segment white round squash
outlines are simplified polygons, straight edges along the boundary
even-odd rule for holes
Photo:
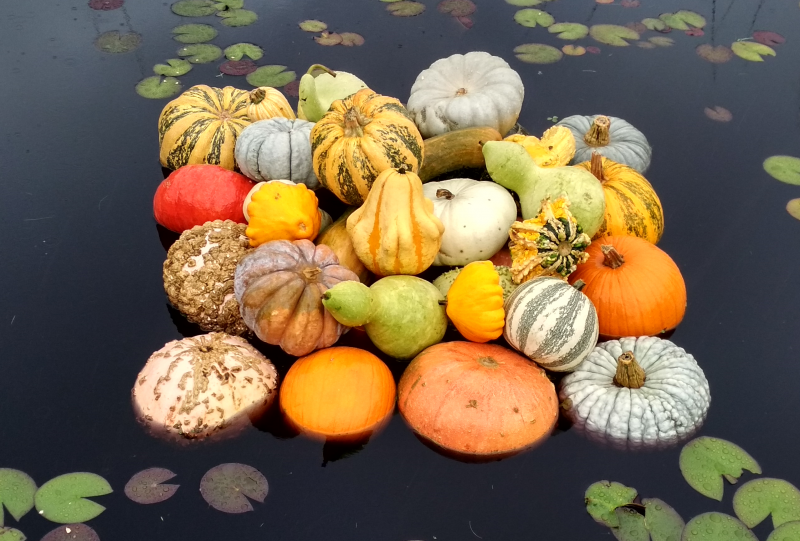
[[[244,175],[255,181],[264,181],[278,179],[290,180],[296,183],[304,183],[310,189],[318,188],[319,183],[313,168],[310,135],[313,123],[301,119],[290,120],[279,116],[266,120],[258,121],[246,127],[237,138],[235,150],[236,164]]]
[[[515,124],[520,113],[524,95],[524,86],[518,73],[503,59],[484,52],[475,51],[464,54],[457,54],[438,60],[419,74],[411,89],[407,107],[422,135],[426,138],[467,127],[491,127],[505,135]]]
[[[566,372],[574,370],[591,352],[597,343],[599,328],[596,310],[589,298],[560,278],[540,277],[521,284],[505,302],[506,319],[503,334],[509,344],[544,368],[553,371]]]
[[[516,220],[517,210],[513,197],[505,188],[493,182],[484,182],[470,179],[461,178],[435,182],[430,182],[423,185],[424,196],[433,201],[433,212],[442,222],[445,228],[440,249],[432,265],[462,266],[471,262],[489,259],[508,242],[510,225]]]

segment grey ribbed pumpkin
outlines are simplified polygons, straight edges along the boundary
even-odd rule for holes
[[[544,368],[554,371],[565,372],[574,370],[593,349],[597,342],[599,329],[596,311],[589,298],[560,278],[540,277],[521,284],[505,302],[506,320],[503,334],[509,344]]]
[[[310,134],[313,123],[301,119],[291,120],[279,117],[253,123],[243,130],[236,141],[235,156],[237,165],[244,175],[256,181],[263,181],[277,179],[284,179],[299,183],[303,183],[312,190],[320,185],[313,169]]]
[[[623,119],[611,116],[595,115],[589,116],[576,115],[565,118],[557,123],[570,129],[575,139],[576,150],[572,163],[580,163],[590,161],[592,152],[596,152],[615,162],[626,165],[636,170],[640,173],[644,173],[650,165],[652,149],[643,133]]]

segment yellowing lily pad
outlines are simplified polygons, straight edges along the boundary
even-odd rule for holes
[[[180,82],[177,78],[171,77],[163,78],[159,76],[151,76],[140,81],[135,87],[136,93],[145,98],[152,99],[162,99],[171,97],[180,93],[182,87]]]
[[[662,500],[656,498],[642,499],[642,504],[645,505],[645,524],[650,534],[652,541],[678,541],[684,528],[684,521],[676,511]]]
[[[214,15],[219,10],[215,7],[217,3],[212,0],[180,0],[180,1],[173,3],[171,7],[172,12],[178,15],[188,17],[200,17]]]
[[[332,33],[324,32],[319,36],[315,37],[314,40],[319,44],[325,46],[331,46],[341,44],[342,40],[342,36],[337,33]]]
[[[617,508],[627,505],[633,502],[637,495],[636,489],[628,487],[616,482],[602,481],[593,484],[586,490],[585,497],[586,508],[588,513],[598,522],[611,528],[615,528],[619,526],[619,521],[614,512]]]
[[[217,466],[208,471],[201,480],[200,491],[204,499],[215,509],[228,513],[241,513],[254,510],[248,498],[263,503],[268,493],[268,483],[266,478],[256,469],[245,464],[229,463]]]
[[[693,27],[696,28],[703,28],[706,24],[705,18],[694,12],[686,10],[682,10],[675,13],[665,13],[660,15],[659,17],[666,25],[675,30],[679,30],[686,31]]]
[[[734,55],[731,49],[723,45],[713,46],[709,44],[701,44],[696,49],[696,53],[705,60],[712,63],[719,64],[730,61]]]
[[[318,33],[323,31],[327,29],[327,24],[321,21],[317,20],[305,20],[299,23],[299,27],[304,31],[314,33]]]
[[[94,45],[97,49],[103,52],[113,54],[122,54],[130,52],[136,49],[141,45],[142,39],[141,35],[135,32],[127,32],[123,33],[115,30],[102,33],[95,40]]]
[[[26,536],[20,531],[16,529],[12,528],[0,527],[0,541],[26,541]]]
[[[699,515],[690,520],[686,525],[684,529],[681,541],[758,541],[754,534],[740,521],[729,515],[717,512],[712,512]]]
[[[733,507],[736,514],[743,523],[750,528],[755,527],[771,514],[773,521],[773,527],[776,528],[788,522],[800,520],[800,490],[790,483],[781,479],[762,478],[749,481],[741,486],[733,496]]]
[[[208,42],[215,38],[218,34],[217,30],[212,26],[205,24],[183,24],[172,29],[173,39],[182,43],[191,44]]]
[[[219,10],[231,10],[242,9],[244,6],[244,0],[217,0],[215,7]]]
[[[400,17],[410,17],[419,15],[425,11],[426,7],[425,5],[415,1],[407,0],[404,0],[387,5],[386,10],[390,12],[393,16]]]
[[[709,108],[707,106],[704,110],[704,114],[710,119],[719,122],[728,122],[732,120],[733,116],[731,112],[727,109],[720,106],[715,106],[714,108]]]
[[[674,45],[674,40],[668,37],[662,36],[649,37],[648,41],[653,44],[660,47],[669,47]]]
[[[655,31],[663,31],[669,28],[664,21],[654,18],[644,18],[641,22],[648,30]]]
[[[723,494],[723,476],[731,483],[736,482],[741,475],[744,469],[757,474],[761,474],[761,469],[757,462],[747,453],[737,445],[722,439],[709,437],[699,437],[686,444],[680,452],[679,463],[682,474],[690,486],[705,496],[721,501]]]
[[[548,32],[556,34],[558,38],[566,40],[576,40],[581,39],[587,36],[589,32],[589,28],[585,25],[578,23],[556,23],[548,26]]]
[[[209,44],[194,44],[183,47],[176,52],[178,56],[186,59],[193,64],[203,64],[215,61],[221,57],[223,53],[222,49],[215,45]]]
[[[625,40],[639,40],[639,34],[629,28],[622,26],[607,24],[593,25],[590,29],[590,34],[592,38],[599,42],[613,46],[627,46],[630,44]]]
[[[277,65],[261,66],[255,71],[247,75],[247,82],[253,86],[258,87],[281,87],[295,80],[297,74],[293,71],[286,71],[286,66]]]
[[[227,59],[235,61],[239,61],[246,56],[253,60],[258,60],[263,57],[263,49],[255,44],[247,43],[238,43],[228,47],[224,50],[224,54]]]
[[[161,468],[149,468],[134,475],[125,486],[124,491],[126,496],[133,501],[140,504],[148,504],[159,503],[168,499],[174,495],[178,489],[180,485],[168,484],[162,484],[168,480],[174,478],[176,474],[167,469]]]
[[[571,44],[567,44],[562,47],[562,52],[567,55],[572,56],[581,56],[585,54],[586,50],[584,47]]]
[[[523,26],[531,28],[538,26],[549,27],[555,22],[553,17],[548,13],[538,9],[527,8],[517,11],[514,16],[514,21]]]
[[[773,530],[766,541],[795,541],[800,539],[800,521],[796,521],[794,522],[789,522]]]
[[[769,175],[778,180],[785,183],[795,185],[800,185],[800,158],[783,155],[778,155],[767,158],[763,163],[763,168]]]
[[[748,41],[737,41],[732,44],[731,47],[732,52],[743,59],[754,62],[763,62],[763,56],[776,56],[775,50],[768,46],[760,43]]]
[[[450,15],[454,17],[465,17],[473,14],[476,10],[476,5],[470,0],[443,0],[437,5],[438,12]]]
[[[61,523],[78,523],[87,521],[97,516],[105,510],[103,506],[86,498],[106,495],[112,493],[112,488],[104,478],[92,473],[79,472],[62,475],[50,480],[39,488],[35,495],[35,506],[40,515],[51,521]]]
[[[800,220],[800,198],[796,198],[791,200],[787,203],[786,208],[787,212],[793,217],[798,220]],[[798,532],[800,532],[800,526],[798,526]],[[800,536],[797,537],[800,539]]]
[[[36,485],[32,478],[23,472],[14,469],[0,468],[0,528],[4,525],[3,507],[5,507],[12,516],[17,522],[34,507],[34,496],[37,490]]]
[[[365,41],[363,37],[359,34],[350,32],[343,32],[339,34],[341,38],[341,45],[346,46],[359,46],[363,45]]]
[[[515,48],[514,52],[519,60],[527,63],[538,64],[549,64],[557,62],[563,57],[563,53],[558,49],[549,45],[541,44],[523,44]]]
[[[653,49],[657,47],[657,45],[649,41],[639,41],[635,43],[639,48],[648,49]]]
[[[192,68],[191,64],[187,61],[182,59],[168,59],[166,64],[158,64],[154,66],[153,71],[158,75],[174,77],[183,75],[189,72]]]
[[[222,18],[222,24],[231,27],[238,27],[247,26],[257,21],[258,15],[252,11],[244,9],[233,9],[218,12],[217,15]]]

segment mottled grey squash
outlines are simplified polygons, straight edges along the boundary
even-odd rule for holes
[[[640,173],[644,173],[650,165],[652,149],[643,133],[623,119],[611,116],[597,115],[586,116],[580,115],[575,115],[563,119],[556,124],[570,128],[575,139],[576,150],[572,163],[577,164],[591,160],[592,152],[596,152],[612,161],[629,166]]]

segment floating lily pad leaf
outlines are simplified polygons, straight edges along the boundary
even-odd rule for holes
[[[213,40],[218,34],[217,30],[212,26],[205,24],[183,24],[172,29],[173,37],[176,41],[188,44],[202,43]]]
[[[611,530],[618,541],[650,541],[650,537],[645,525],[645,517],[633,509],[623,507],[619,507],[613,511],[618,522],[619,526]]]
[[[238,27],[247,26],[257,21],[258,15],[252,11],[244,9],[234,9],[232,10],[221,11],[217,13],[217,16],[222,17],[222,24],[231,27]]]
[[[800,220],[800,198],[796,198],[791,200],[787,203],[786,208],[787,212],[793,217],[798,220]],[[800,523],[799,523],[798,529],[800,529]],[[797,536],[797,539],[800,539],[800,536]]]
[[[263,57],[263,49],[256,45],[249,43],[238,43],[228,47],[224,50],[224,54],[227,59],[237,61],[246,56],[253,60],[258,60]]]
[[[120,8],[124,5],[124,0],[91,0],[87,3],[91,9],[105,11],[115,10]]]
[[[800,521],[800,491],[793,485],[785,480],[768,478],[762,478],[749,481],[738,488],[733,498],[733,507],[737,516],[747,527],[752,528],[760,523],[771,514],[774,529],[790,521]]]
[[[219,10],[236,10],[244,8],[244,0],[216,0],[215,7]]]
[[[266,86],[269,87],[281,87],[297,79],[295,71],[286,71],[286,66],[277,65],[261,66],[255,71],[251,73],[247,76],[247,82],[253,86],[258,87]]]
[[[581,39],[587,36],[589,32],[589,28],[585,25],[578,23],[556,23],[548,27],[548,32],[556,34],[558,38],[566,40],[576,40]]]
[[[35,483],[32,478],[23,472],[14,469],[0,468],[0,526],[4,525],[3,505],[17,522],[34,507],[34,498],[37,488]]]
[[[40,541],[100,541],[98,534],[90,526],[83,524],[68,524],[56,528],[45,535]]]
[[[0,527],[0,541],[24,541],[28,538],[20,531],[14,528],[10,528]]]
[[[627,46],[630,44],[625,40],[639,40],[639,34],[631,29],[622,26],[607,24],[593,25],[590,29],[590,34],[592,38],[599,42],[613,46]]]
[[[707,106],[704,110],[705,115],[710,119],[719,122],[727,122],[731,121],[733,117],[732,113],[728,110],[720,106],[715,106],[714,108],[709,108]]]
[[[314,33],[318,33],[323,31],[327,29],[327,24],[321,21],[317,20],[305,20],[299,23],[299,27],[304,31]]]
[[[645,523],[651,537],[652,541],[678,541],[684,528],[684,522],[680,515],[670,506],[658,498],[642,499],[642,504],[645,505]]]
[[[584,47],[571,44],[567,44],[562,47],[562,52],[567,55],[572,56],[581,56],[585,54],[586,50]]]
[[[523,26],[531,28],[538,26],[549,27],[555,22],[553,17],[548,13],[541,10],[528,8],[517,11],[514,16],[514,21]]]
[[[247,59],[245,60],[235,61],[231,60],[227,61],[220,65],[219,69],[221,73],[233,76],[238,76],[247,75],[255,71],[258,67],[256,63],[251,60]]]
[[[538,64],[549,64],[557,62],[563,57],[563,53],[558,49],[549,45],[541,44],[523,44],[515,48],[514,52],[519,60],[527,63]]]
[[[217,4],[212,0],[181,0],[172,4],[171,9],[177,15],[188,17],[202,17],[216,14],[218,10],[215,6]]]
[[[187,61],[182,59],[168,59],[166,64],[159,64],[155,65],[153,71],[158,75],[174,77],[183,75],[189,72],[192,68],[191,64]]]
[[[586,490],[585,497],[586,508],[588,513],[598,522],[611,528],[615,528],[619,526],[619,521],[614,513],[615,509],[629,504],[633,502],[637,495],[636,489],[628,487],[616,482],[602,481],[593,484]]]
[[[425,5],[415,1],[409,0],[404,0],[387,5],[386,10],[390,12],[393,16],[400,17],[410,17],[419,15],[425,11],[426,7]]]
[[[800,522],[796,521],[794,522],[789,522],[773,530],[766,541],[795,541],[800,540]]]
[[[123,33],[115,30],[102,33],[96,39],[94,43],[95,48],[103,52],[113,54],[121,54],[130,52],[136,49],[141,45],[142,39],[141,35],[135,32],[127,32]]]
[[[640,22],[633,22],[626,24],[625,27],[628,28],[641,35],[647,31],[647,27]]]
[[[507,4],[519,7],[531,7],[536,6],[542,4],[546,0],[505,0]]]
[[[595,0],[596,3],[601,4],[607,5],[608,4],[613,4],[614,2],[614,0]]]
[[[679,461],[679,466],[684,477],[691,487],[707,497],[721,501],[723,494],[723,476],[732,484],[736,483],[744,469],[761,475],[761,469],[757,462],[746,452],[738,446],[725,440],[703,436],[695,439],[686,444],[681,451]],[[800,175],[798,175],[798,184],[800,184]]]
[[[763,56],[776,56],[776,52],[770,47],[757,42],[743,41],[736,41],[731,46],[731,50],[739,57],[752,62],[763,62]]]
[[[180,485],[168,484],[161,484],[165,481],[173,478],[177,475],[168,469],[160,468],[150,468],[137,473],[129,480],[124,489],[125,495],[130,499],[136,503],[143,504],[152,504],[164,501],[172,497],[178,489]]]
[[[84,522],[96,517],[105,510],[103,506],[86,498],[110,494],[113,490],[106,480],[100,476],[92,473],[80,472],[61,475],[52,479],[40,487],[35,495],[35,506],[40,515],[51,521],[65,524]]]
[[[686,10],[682,10],[675,13],[665,13],[660,15],[659,17],[666,25],[675,30],[679,30],[683,31],[688,30],[692,27],[699,28],[703,28],[706,24],[705,18],[694,12]]]
[[[601,53],[601,49],[595,46],[587,46],[586,49],[587,53],[594,54],[599,54]]]
[[[685,31],[684,33],[688,36],[695,37],[701,37],[705,35],[704,31],[702,29],[698,28],[689,28],[691,29]]]
[[[785,43],[785,38],[781,35],[774,32],[766,31],[757,31],[752,34],[753,39],[757,42],[768,46],[772,46],[779,45]]]
[[[439,12],[456,17],[468,16],[472,14],[476,11],[476,5],[470,0],[443,0],[438,4],[437,8]]]
[[[727,514],[716,512],[710,512],[696,516],[687,523],[683,531],[681,541],[757,541],[756,536],[741,522],[737,519]]]
[[[190,62],[194,64],[202,64],[212,62],[220,58],[223,54],[222,49],[215,45],[211,44],[194,44],[183,47],[177,51],[178,56],[185,58]]]
[[[657,45],[651,42],[647,41],[639,41],[635,44],[639,47],[645,49],[653,49],[657,47]]]
[[[669,28],[664,21],[654,18],[646,18],[641,21],[644,26],[649,30],[654,31],[663,31]]]
[[[341,38],[341,45],[346,46],[359,46],[363,45],[365,41],[363,37],[359,34],[350,32],[343,32],[339,34]]]
[[[467,16],[462,16],[460,17],[456,17],[456,20],[463,26],[467,29],[468,29],[472,28],[473,24],[474,24],[471,18]]]
[[[670,38],[662,36],[654,36],[650,38],[649,37],[648,41],[653,44],[660,47],[669,47],[674,45],[674,40]]]
[[[402,0],[380,0],[381,2],[388,3],[392,3],[397,2]]]
[[[159,76],[151,76],[140,81],[135,87],[136,93],[145,98],[152,99],[161,99],[168,98],[180,93],[182,87],[180,82],[177,78],[171,77],[163,78]]]
[[[319,44],[325,46],[332,46],[336,45],[341,44],[342,40],[342,36],[337,33],[332,33],[324,32],[319,36],[314,37],[314,40]]]
[[[622,0],[620,4],[622,7],[627,8],[636,8],[640,7],[640,1],[638,0]]]
[[[299,81],[293,81],[283,86],[283,92],[287,95],[297,98],[299,97]]]
[[[768,174],[779,181],[789,184],[796,185],[800,185],[800,158],[783,155],[778,155],[767,158],[763,163],[763,167]]]
[[[712,63],[719,64],[730,61],[734,55],[732,50],[726,46],[720,45],[715,47],[709,44],[701,44],[696,49],[696,53],[705,60]]]
[[[268,483],[266,478],[256,469],[248,465],[235,463],[227,463],[214,467],[205,474],[201,480],[200,487],[201,495],[211,506],[220,511],[228,513],[241,513],[254,510],[248,498],[263,503],[268,493]]]

